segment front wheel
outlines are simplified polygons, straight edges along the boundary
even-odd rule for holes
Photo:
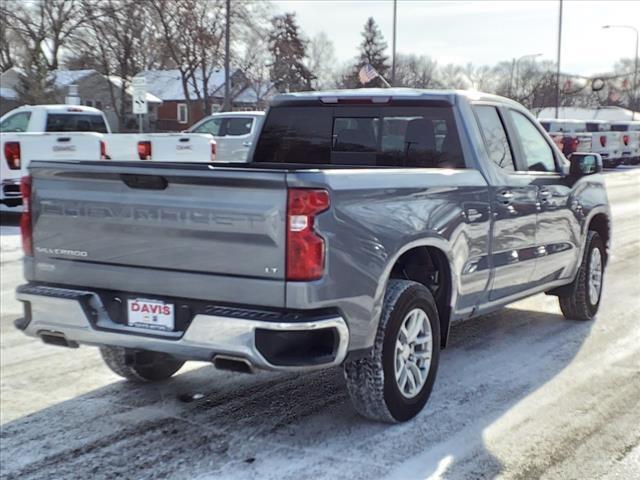
[[[591,320],[597,313],[601,299],[605,262],[605,253],[603,241],[597,232],[589,231],[582,261],[574,281],[563,294],[559,296],[559,303],[562,312],[566,319],[583,320]]]
[[[164,353],[141,350],[135,350],[112,346],[100,346],[100,352],[105,363],[116,374],[130,381],[139,383],[146,382],[160,381],[169,378],[181,368],[185,362]]]
[[[395,423],[411,419],[421,411],[429,398],[435,379],[438,365],[440,341],[439,317],[434,299],[430,291],[423,285],[412,281],[391,279],[385,293],[384,304],[373,348],[366,357],[346,363],[344,371],[348,390],[355,409],[362,415],[373,420]]]

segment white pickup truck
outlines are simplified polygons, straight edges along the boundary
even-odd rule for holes
[[[0,203],[3,210],[21,208],[22,203],[19,188],[19,179],[26,174],[26,168],[31,160],[63,159],[68,160],[111,160],[126,161],[137,160],[203,162],[215,161],[216,155],[216,144],[212,136],[207,134],[175,133],[149,134],[112,134],[104,113],[93,107],[64,105],[40,105],[18,107],[0,118],[0,176],[2,184]]]
[[[640,121],[616,121],[611,123],[611,129],[621,134],[622,163],[636,165],[640,162]]]
[[[610,121],[592,119],[588,120],[554,119],[539,119],[539,122],[566,156],[575,152],[587,152],[600,154],[606,168],[615,168],[621,163],[623,154],[621,132],[613,130]]]

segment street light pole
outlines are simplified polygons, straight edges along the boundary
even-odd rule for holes
[[[635,120],[636,111],[638,108],[638,61],[639,51],[638,53],[640,35],[638,29],[632,26],[628,25],[606,25],[602,27],[603,29],[618,28],[624,28],[634,30],[636,37],[634,63],[633,88],[633,92],[632,115],[632,120]]]
[[[559,113],[560,93],[560,85],[561,51],[562,27],[562,22],[563,0],[559,0],[559,11],[558,30],[557,53],[557,64],[556,79],[555,112],[555,118],[558,118]]]
[[[224,60],[225,70],[225,79],[224,98],[222,111],[226,111],[231,110],[230,105],[230,57],[230,9],[231,7],[230,0],[226,0],[225,37],[225,56]]]
[[[396,64],[396,36],[397,14],[397,0],[393,0],[393,22],[392,45],[392,64],[391,81],[391,85],[395,86]]]

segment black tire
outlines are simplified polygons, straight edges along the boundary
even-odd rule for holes
[[[160,381],[169,378],[181,368],[185,362],[164,353],[141,350],[135,350],[112,346],[100,346],[100,352],[105,363],[116,374],[130,381],[138,383]]]
[[[581,320],[586,321],[594,318],[598,310],[602,294],[602,285],[597,300],[594,304],[590,299],[589,290],[589,275],[592,252],[595,249],[599,249],[602,263],[602,277],[604,277],[605,263],[606,258],[604,244],[599,234],[595,231],[590,230],[587,235],[587,239],[583,258],[574,282],[567,287],[562,294],[558,296],[560,308],[565,318],[573,320]]]
[[[385,295],[383,308],[374,344],[370,353],[365,357],[346,363],[344,369],[347,387],[354,407],[362,416],[373,420],[394,423],[409,420],[420,412],[429,398],[436,376],[438,366],[440,343],[440,325],[437,308],[431,292],[423,285],[412,281],[391,279],[388,284]],[[425,383],[415,397],[408,399],[401,392],[395,378],[394,360],[396,339],[406,315],[414,308],[420,308],[427,314],[432,334],[432,350],[431,361]]]

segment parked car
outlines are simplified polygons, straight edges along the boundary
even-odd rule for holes
[[[93,107],[64,105],[38,105],[17,107],[0,118],[0,171],[2,186],[2,209],[21,209],[22,203],[18,183],[21,176],[26,174],[26,168],[31,160],[60,158],[91,160],[103,158],[108,160],[199,161],[210,162],[216,159],[216,141],[208,134],[112,134],[104,113]],[[96,141],[100,142],[97,150],[94,145]]]
[[[274,98],[252,153],[251,164],[137,163],[33,161],[22,187],[32,207],[23,214],[24,274],[28,282],[16,291],[26,313],[15,325],[26,334],[60,346],[96,345],[111,370],[133,382],[158,381],[172,376],[188,360],[209,361],[219,368],[245,372],[258,370],[301,371],[343,365],[348,390],[356,410],[368,418],[389,422],[407,421],[423,409],[434,384],[441,349],[447,346],[451,322],[484,314],[540,292],[558,296],[562,313],[571,320],[593,320],[599,308],[610,237],[610,211],[603,179],[601,157],[596,154],[572,154],[568,162],[534,117],[521,105],[505,98],[473,92],[366,89],[349,91],[285,94]]]
[[[226,162],[247,162],[250,149],[262,123],[264,112],[256,111],[248,111],[246,112],[234,112],[216,113],[206,117],[191,127],[187,132],[194,133],[212,134],[217,144],[217,161]]]
[[[611,123],[611,129],[617,132],[621,132],[622,150],[622,162],[627,164],[636,165],[640,162],[640,121],[615,121]]]

